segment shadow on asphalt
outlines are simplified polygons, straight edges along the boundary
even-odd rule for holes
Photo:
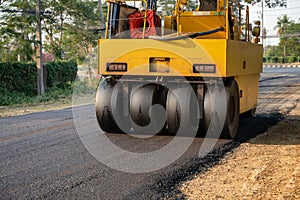
[[[238,133],[235,139],[234,140],[238,142],[244,142],[250,139],[255,137],[260,134],[265,132],[271,127],[275,125],[280,121],[284,119],[283,115],[279,113],[273,113],[269,114],[258,114],[254,117],[244,117],[242,114],[240,118],[240,123]]]
[[[281,118],[284,118],[280,115],[277,115],[280,122],[274,127],[272,127],[272,118],[275,116],[271,116],[271,119],[264,115],[265,116],[260,116],[254,119],[248,120],[250,121],[248,122],[246,121],[247,124],[251,124],[253,120],[255,121],[260,120],[259,122],[254,122],[254,126],[251,126],[251,128],[257,129],[255,126],[259,126],[258,129],[261,128],[268,126],[272,128],[262,132],[268,132],[252,140],[246,142],[253,144],[272,145],[276,145],[280,146],[287,145],[300,145],[300,116],[298,115],[288,115],[288,116],[283,119],[285,120],[280,121]],[[251,132],[249,134],[252,139]],[[244,141],[242,137],[240,141]],[[276,123],[276,119],[273,122]],[[252,131],[254,133],[257,131]]]
[[[249,118],[241,116],[240,121],[240,125],[238,134],[236,139],[217,147],[203,158],[192,158],[186,161],[185,164],[174,170],[170,170],[170,172],[163,176],[159,175],[156,179],[155,183],[150,186],[150,191],[151,196],[148,196],[147,193],[141,193],[137,192],[126,197],[125,199],[129,199],[137,196],[145,198],[151,197],[157,199],[186,199],[185,195],[178,190],[178,186],[183,182],[190,180],[194,178],[196,174],[202,173],[206,171],[210,168],[218,164],[228,153],[232,152],[235,148],[239,147],[241,143],[245,142],[252,138],[256,137],[258,135],[267,131],[271,127],[275,125],[279,122],[285,118],[279,113],[272,113],[270,114],[259,114],[254,117]]]

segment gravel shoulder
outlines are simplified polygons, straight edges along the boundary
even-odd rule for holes
[[[268,129],[268,131],[242,144],[230,154],[225,157],[219,164],[205,172],[196,175],[193,179],[181,184],[179,189],[187,199],[300,199],[300,103],[298,103],[291,112],[287,115],[285,119],[274,126]]]
[[[6,106],[0,106],[0,118],[15,116],[23,115],[38,112],[42,112],[46,111],[62,109],[71,107],[72,105],[72,98],[70,97],[67,97],[56,100],[57,101],[42,102],[35,104],[22,105]]]

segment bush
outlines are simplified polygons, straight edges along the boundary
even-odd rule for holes
[[[297,56],[289,56],[286,58],[288,63],[293,63],[297,62]]]
[[[60,88],[64,88],[65,87],[64,85],[71,83],[69,82],[74,82],[77,75],[77,69],[78,71],[77,65],[75,61],[61,61],[57,62],[51,62],[47,63],[47,66],[46,66],[48,74],[47,83],[48,87],[52,87],[55,85]]]
[[[61,95],[71,95],[72,93],[73,82],[74,82],[77,75],[77,65],[75,61],[61,61],[59,62],[52,62],[45,65],[44,70],[45,74],[44,78],[46,78],[45,82],[46,94],[42,96],[35,97],[37,89],[37,73],[36,64],[34,63],[6,62],[0,63],[0,105],[7,105],[29,103],[33,101],[46,101],[57,98]]]
[[[7,88],[8,91],[13,92],[13,91],[23,93],[27,95],[32,96],[36,94],[37,82],[37,72],[35,63],[31,63],[9,62],[3,62],[5,63],[0,63],[0,83],[1,87]]]
[[[285,61],[284,57],[278,57],[278,63],[284,63],[284,59]]]
[[[271,63],[272,61],[272,57],[268,56],[267,58],[266,56],[266,61],[267,63]]]
[[[267,58],[265,57],[263,57],[263,63],[266,63],[267,62]]]
[[[275,56],[273,57],[272,58],[272,62],[274,63],[278,63],[278,58],[279,57]]]
[[[37,74],[36,63],[6,62],[0,64],[0,86],[7,88],[11,92],[20,92],[25,94],[29,96],[33,96],[36,95],[37,85]],[[47,85],[45,86],[52,87],[55,85],[60,85],[61,89],[65,87],[64,85],[71,83],[69,82],[74,82],[77,74],[77,65],[75,61],[61,61],[59,62],[50,62],[44,67],[46,76],[45,76]]]

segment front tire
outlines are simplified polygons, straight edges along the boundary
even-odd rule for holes
[[[115,84],[111,82],[105,81],[107,80],[102,80],[99,84],[96,95],[96,100],[95,107],[98,123],[101,129],[106,132],[120,132],[120,130],[115,121],[113,117],[111,106],[111,100],[112,94],[114,87]]]
[[[199,107],[197,98],[193,90],[190,86],[183,86],[173,89],[168,92],[166,108],[167,114],[167,121],[169,132],[176,135],[179,130],[179,135],[188,136],[192,136],[198,131],[199,125]]]
[[[163,132],[166,126],[164,114],[165,107],[166,101],[166,96],[164,88],[158,86],[154,84],[147,84],[149,85],[144,85],[134,89],[131,95],[130,102],[130,112],[131,118],[133,122],[132,124],[133,128],[135,134],[139,134],[141,135],[145,134],[152,135]],[[154,106],[159,104],[160,109],[155,111]]]

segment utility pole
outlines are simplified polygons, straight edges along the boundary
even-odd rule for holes
[[[261,5],[262,9],[261,14],[261,23],[262,37],[261,36],[262,41],[263,49],[265,45],[264,44],[264,32],[263,34],[264,28],[264,20],[263,16],[264,10],[264,0],[261,0]]]
[[[44,94],[44,75],[43,71],[42,54],[42,40],[41,21],[41,0],[36,0],[36,16],[37,20],[36,35],[36,40],[37,44],[36,49],[36,58],[37,76],[37,94],[40,95]]]

